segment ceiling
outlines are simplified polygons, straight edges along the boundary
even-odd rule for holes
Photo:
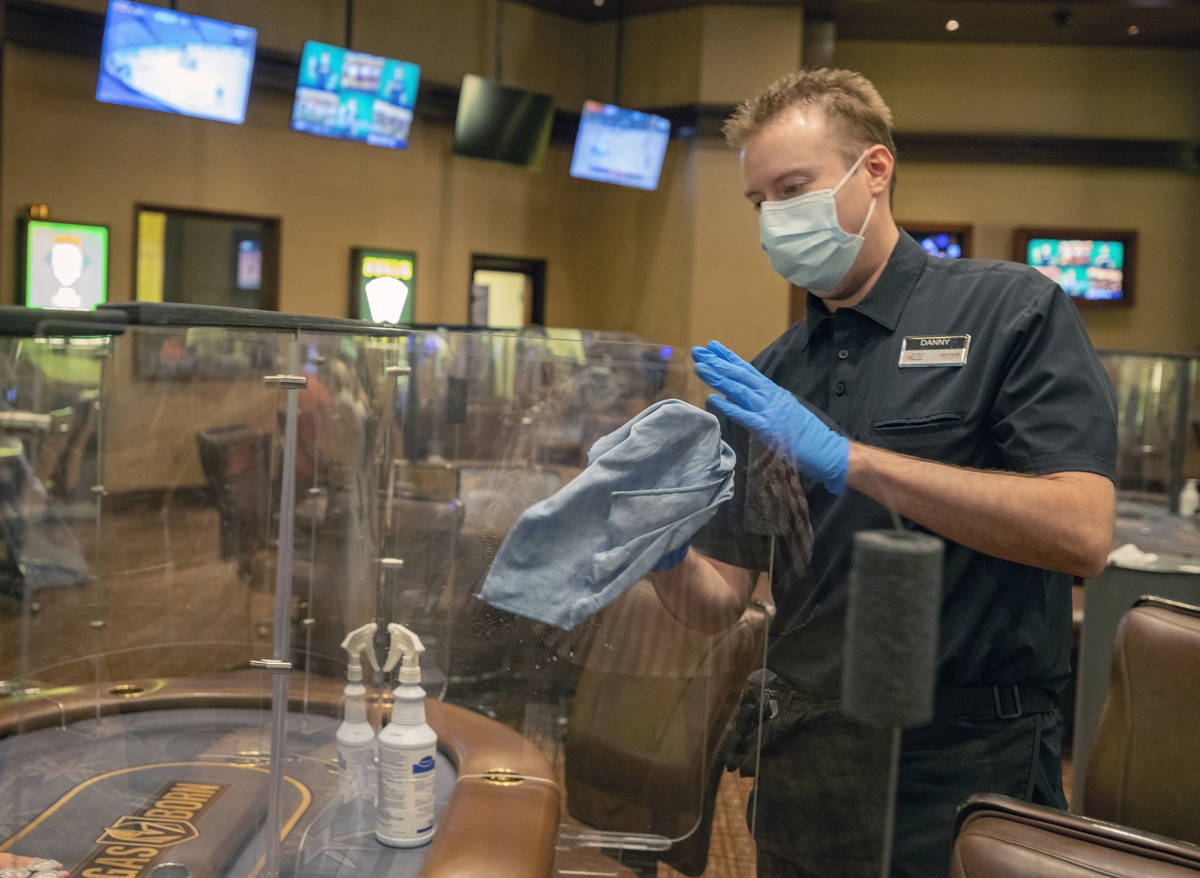
[[[722,5],[803,6],[807,18],[833,20],[838,39],[1113,45],[1200,48],[1200,0],[806,0],[800,3],[795,0],[518,0],[532,6],[587,21],[600,21],[714,3]],[[949,20],[958,21],[958,30],[947,31]]]

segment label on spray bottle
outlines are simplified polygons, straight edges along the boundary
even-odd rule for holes
[[[403,750],[388,748],[380,753],[380,794],[378,804],[378,823],[381,835],[386,835],[391,843],[406,841],[418,845],[431,836],[434,827],[435,761],[435,746],[414,750]]]

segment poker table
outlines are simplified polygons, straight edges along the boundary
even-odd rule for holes
[[[242,671],[214,677],[135,680],[101,686],[65,687],[0,698],[0,853],[55,860],[82,878],[197,878],[257,875],[263,866],[270,714],[269,685],[258,672]],[[374,840],[374,805],[338,766],[335,734],[341,710],[342,682],[292,673],[279,862],[281,875],[330,876],[355,874],[534,878],[552,875],[562,796],[550,764],[527,739],[505,726],[454,705],[426,699],[427,720],[439,737],[436,833],[431,843],[421,848],[387,848]],[[385,702],[372,704],[375,723],[390,706]]]

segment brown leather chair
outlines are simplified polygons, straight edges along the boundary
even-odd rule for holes
[[[1122,617],[1115,640],[1109,690],[1095,744],[1083,783],[1088,816],[1075,815],[997,795],[975,796],[959,809],[951,878],[1010,878],[1103,875],[1113,878],[1194,875],[1200,871],[1200,769],[1194,753],[1200,738],[1200,704],[1193,696],[1200,688],[1200,608],[1159,598],[1144,597]]]
[[[1194,878],[1200,871],[1200,846],[998,795],[973,796],[959,809],[950,878],[1080,878],[1097,875],[1114,878]]]
[[[616,832],[657,834],[676,841],[659,858],[685,875],[700,875],[706,868],[717,785],[724,770],[724,749],[729,724],[739,704],[747,673],[761,665],[770,609],[753,602],[734,625],[717,635],[704,635],[684,627],[667,612],[648,581],[642,581],[599,615],[570,633],[577,639],[568,651],[582,659],[582,669],[572,704],[564,745],[568,815],[592,828]]]
[[[1200,607],[1147,596],[1124,614],[1116,633],[1108,693],[1084,782],[1084,805],[1087,815],[1198,844],[1200,838],[1200,706]]]
[[[217,507],[219,518],[220,555],[223,560],[237,560],[240,575],[248,575],[254,553],[269,545],[271,483],[270,472],[271,438],[269,434],[258,432],[243,424],[235,424],[198,431],[195,435],[202,470]]]

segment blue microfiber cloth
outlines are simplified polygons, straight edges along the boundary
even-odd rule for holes
[[[503,542],[478,595],[493,606],[568,630],[609,604],[649,573],[663,555],[684,545],[733,494],[735,453],[721,438],[718,420],[711,414],[676,399],[653,404],[617,430],[596,441],[588,452],[588,467],[557,493],[527,509]]]

